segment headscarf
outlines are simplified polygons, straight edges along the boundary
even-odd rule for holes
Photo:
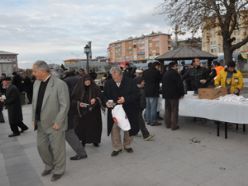
[[[99,95],[99,89],[95,83],[89,75],[88,74],[83,77],[79,79],[79,80],[75,86],[72,92],[72,100],[80,101],[84,98],[86,90],[88,87],[89,93],[89,101],[93,98],[97,98]],[[87,80],[91,81],[91,83],[87,88],[85,85],[85,81],[87,81]]]

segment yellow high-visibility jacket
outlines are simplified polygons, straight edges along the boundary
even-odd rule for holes
[[[233,74],[230,84],[231,88],[230,89],[230,93],[232,94],[236,91],[238,90],[242,90],[244,86],[243,76],[241,72],[237,70],[235,70],[235,72]],[[226,87],[227,74],[227,70],[225,68],[224,71],[223,69],[215,79],[215,86],[220,86],[224,88]]]

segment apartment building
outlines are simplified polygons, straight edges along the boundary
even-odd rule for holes
[[[110,63],[131,62],[145,62],[146,60],[153,59],[158,56],[170,50],[171,50],[171,35],[159,32],[157,33],[152,32],[154,33],[152,33],[148,35],[143,35],[140,37],[134,37],[136,38],[131,37],[125,40],[117,41],[109,44],[108,51],[108,55],[109,61]]]

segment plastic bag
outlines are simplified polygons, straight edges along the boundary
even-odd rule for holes
[[[112,115],[113,119],[118,126],[124,131],[129,131],[131,128],[130,123],[124,110],[122,105],[116,105],[112,110]]]

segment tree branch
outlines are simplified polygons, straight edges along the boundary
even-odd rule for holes
[[[240,42],[236,44],[232,45],[231,50],[233,51],[241,47],[247,43],[248,43],[248,36],[245,38]]]

